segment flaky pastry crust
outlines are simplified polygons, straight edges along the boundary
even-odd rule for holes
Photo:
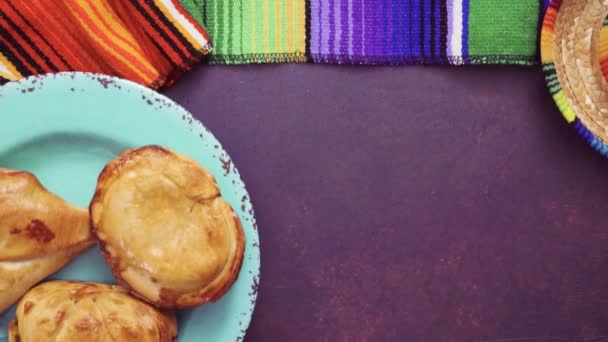
[[[158,306],[171,308],[192,307],[219,299],[236,280],[241,267],[245,243],[245,238],[240,221],[231,207],[221,196],[219,188],[213,176],[192,159],[158,146],[146,146],[128,150],[109,163],[100,174],[95,195],[90,205],[90,209],[93,231],[100,241],[102,253],[120,284],[130,289],[134,295]]]
[[[0,312],[4,311],[32,287],[49,275],[59,270],[81,253],[95,244],[95,240],[90,231],[88,211],[73,206],[44,188],[35,176],[29,172],[0,169]]]
[[[149,342],[171,342],[177,339],[177,324],[173,313],[159,310],[151,305],[129,295],[127,290],[119,286],[82,282],[60,281],[50,281],[42,284],[32,289],[22,298],[17,307],[16,319],[9,324],[9,342],[42,341],[73,342],[103,342],[126,341]]]

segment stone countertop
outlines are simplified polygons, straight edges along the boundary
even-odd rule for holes
[[[260,229],[262,271],[258,303],[245,341],[511,341],[542,342],[590,340],[608,336],[608,254],[608,162],[584,144],[562,118],[545,87],[541,67],[361,67],[293,64],[252,66],[202,66],[186,75],[165,93],[192,112],[216,135],[233,159],[248,187]]]

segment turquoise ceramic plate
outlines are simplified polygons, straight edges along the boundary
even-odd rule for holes
[[[178,312],[179,338],[181,342],[198,341],[231,342],[243,339],[255,304],[260,265],[258,235],[252,209],[247,191],[228,155],[210,132],[181,107],[162,95],[131,82],[99,75],[79,73],[64,73],[27,79],[0,87],[0,167],[32,171],[47,188],[75,205],[86,207],[94,192],[97,176],[107,162],[127,148],[150,144],[162,145],[193,158],[206,167],[216,178],[224,196],[241,218],[247,240],[244,262],[238,280],[227,294],[216,303]],[[110,283],[114,283],[114,278],[101,258],[98,250],[94,249],[81,256],[52,278],[57,279],[74,279]],[[14,310],[0,315],[0,341],[6,341],[6,328],[8,320],[14,316]]]

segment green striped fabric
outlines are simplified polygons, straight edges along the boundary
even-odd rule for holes
[[[515,57],[537,56],[537,48],[538,32],[536,29],[539,25],[541,7],[540,9],[538,1],[524,0],[492,1],[482,0],[469,0],[469,54],[475,56],[484,56],[495,55]]]
[[[214,48],[209,62],[227,64],[286,62],[305,62],[305,2],[288,0],[179,0],[190,13],[196,13],[195,19],[201,22],[212,38]]]

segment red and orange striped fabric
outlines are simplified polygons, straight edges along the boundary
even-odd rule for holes
[[[65,71],[84,71],[107,74],[125,78],[156,89],[169,85],[184,72],[200,61],[211,49],[210,41],[206,32],[176,0],[0,0],[0,84],[32,75]]]

